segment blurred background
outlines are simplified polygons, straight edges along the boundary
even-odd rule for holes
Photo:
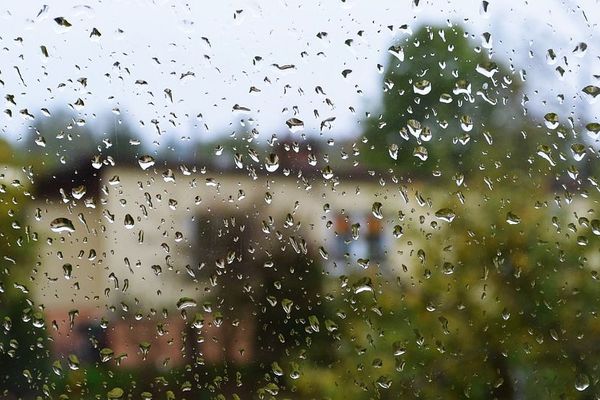
[[[18,4],[0,7],[0,84],[4,98],[0,152],[0,391],[2,398],[321,399],[471,398],[475,399],[598,398],[600,233],[597,95],[600,76],[597,2],[535,2],[518,5],[484,1],[370,3],[356,0],[325,3],[232,1],[211,5],[139,0],[102,3]]]

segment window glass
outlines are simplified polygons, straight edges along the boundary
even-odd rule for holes
[[[319,2],[238,0],[209,3],[158,0],[98,2],[11,2],[0,7],[0,85],[3,101],[0,123],[0,398],[12,399],[389,399],[406,398],[599,399],[600,215],[599,112],[600,48],[598,3],[592,0],[543,2],[335,0]]]

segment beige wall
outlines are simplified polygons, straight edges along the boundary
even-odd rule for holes
[[[206,282],[194,282],[187,274],[185,266],[198,264],[193,255],[207,245],[206,238],[196,239],[194,232],[198,215],[222,215],[247,214],[257,227],[271,216],[274,221],[272,229],[305,239],[313,255],[321,245],[332,254],[335,226],[327,229],[326,224],[342,211],[354,222],[360,221],[363,238],[367,229],[363,218],[370,213],[374,200],[383,203],[383,238],[389,256],[385,267],[396,271],[404,264],[411,266],[410,250],[418,248],[415,244],[424,235],[417,229],[405,229],[405,235],[400,239],[393,238],[392,233],[399,211],[407,215],[401,226],[419,225],[407,220],[421,214],[427,215],[427,223],[418,226],[427,226],[436,209],[418,206],[414,198],[415,185],[408,191],[409,203],[405,202],[396,184],[381,186],[376,179],[355,181],[345,178],[335,188],[331,181],[320,178],[311,179],[312,188],[307,191],[303,182],[292,175],[285,177],[280,174],[261,176],[255,180],[244,174],[202,174],[197,172],[187,177],[175,171],[175,182],[164,182],[161,169],[112,168],[102,176],[100,199],[96,199],[96,208],[86,208],[81,200],[72,200],[67,205],[60,199],[47,200],[39,198],[33,206],[41,209],[41,221],[33,219],[34,210],[30,212],[33,229],[39,233],[38,257],[43,281],[37,285],[37,299],[47,307],[72,308],[96,308],[101,316],[106,306],[126,303],[132,312],[139,308],[143,313],[151,309],[173,308],[180,297],[202,298]],[[263,253],[281,245],[272,232],[269,236],[260,231],[254,233],[256,253]],[[50,220],[63,216],[72,220],[76,228],[74,233],[54,233],[49,228]],[[346,273],[362,268],[351,261],[350,268],[329,269],[333,274]],[[73,264],[73,277],[65,280],[62,268],[64,263]],[[283,221],[289,212],[300,227],[286,228]],[[125,228],[125,214],[130,214],[136,222],[131,229]],[[86,217],[87,229],[78,219],[80,213]],[[94,260],[87,259],[92,248],[98,254]],[[121,183],[112,184],[108,181],[117,174]],[[273,195],[270,205],[265,200],[266,191]],[[213,178],[217,186],[207,186],[207,178]],[[108,275],[112,273],[118,281],[118,289]],[[159,265],[162,272],[156,276],[154,265]],[[114,223],[105,217],[107,212],[114,216]],[[246,198],[238,199],[239,190],[243,190]],[[323,207],[328,202],[331,212],[325,213]],[[176,241],[176,232],[180,232],[184,239]],[[147,203],[146,194],[150,196],[152,207]],[[175,200],[177,204],[174,208],[169,200]],[[138,241],[143,231],[143,243]],[[125,279],[129,284],[124,292]],[[324,264],[332,265],[331,258]]]

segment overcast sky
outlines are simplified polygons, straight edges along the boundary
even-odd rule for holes
[[[42,107],[54,112],[72,105],[87,122],[95,116],[128,119],[146,132],[143,140],[154,140],[156,129],[151,121],[155,119],[163,130],[176,131],[177,135],[210,138],[225,130],[233,131],[231,124],[251,117],[261,134],[285,133],[285,120],[295,117],[305,121],[305,131],[318,131],[323,119],[335,117],[330,130],[324,132],[325,138],[359,134],[365,111],[376,112],[382,92],[382,78],[376,64],[385,64],[390,44],[424,24],[446,25],[448,21],[462,25],[480,45],[482,32],[492,33],[494,56],[527,71],[527,92],[532,110],[585,114],[588,120],[598,111],[597,105],[589,105],[580,89],[586,85],[599,83],[593,74],[600,74],[598,21],[600,16],[598,1],[490,1],[488,13],[482,12],[482,1],[420,1],[418,6],[407,0],[329,0],[311,2],[303,0],[233,1],[132,1],[46,2],[42,1],[4,2],[0,9],[0,32],[2,47],[0,66],[3,93],[14,95],[16,106],[5,100],[5,107],[14,111],[13,119],[3,113],[0,122],[4,136],[14,138],[31,122],[18,113],[25,108],[40,119]],[[546,63],[546,52],[550,47],[558,56],[553,66]],[[572,53],[580,41],[589,45],[585,54]],[[56,17],[63,17],[72,26],[67,28],[55,22]],[[562,80],[554,70],[560,64],[566,71]],[[563,109],[557,103],[558,94],[566,96]],[[252,110],[248,112],[233,111],[235,104]],[[325,94],[315,92],[316,85],[322,87]],[[77,79],[87,78],[85,88]],[[119,108],[119,117],[109,112]],[[353,71],[345,77],[341,75],[344,70]],[[282,70],[275,65],[295,67]],[[45,46],[48,56],[44,56],[41,46]],[[101,36],[91,34],[95,27]],[[85,104],[76,106],[78,98]]]

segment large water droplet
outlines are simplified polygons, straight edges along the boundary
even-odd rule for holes
[[[275,172],[279,167],[279,157],[275,154],[270,154],[266,157],[265,162],[265,168],[266,168],[268,172]]]
[[[426,95],[430,93],[432,88],[431,82],[425,79],[424,79],[414,83],[413,88],[414,92],[417,94],[422,95]]]
[[[584,391],[589,387],[590,383],[589,377],[585,374],[578,374],[575,379],[575,386],[576,390],[580,391]]]
[[[588,85],[582,89],[583,92],[588,95],[588,100],[591,104],[595,103],[596,98],[600,93],[600,88],[594,85]]]
[[[511,212],[508,212],[506,215],[506,222],[511,225],[515,225],[520,223],[521,221],[520,217],[519,217],[515,214]]]
[[[51,222],[50,227],[53,232],[60,233],[66,232],[70,233],[75,231],[75,229],[71,220],[70,220],[66,218],[60,217],[55,219]]]
[[[585,157],[586,153],[586,149],[585,145],[579,143],[575,143],[571,145],[571,150],[575,161],[580,161]]]
[[[389,154],[392,159],[397,160],[398,156],[398,152],[399,148],[397,144],[394,143],[390,145],[388,149]]]
[[[597,139],[599,135],[600,131],[600,123],[593,122],[587,124],[586,127],[587,132],[589,136],[593,139]]]
[[[196,307],[197,306],[197,302],[193,299],[188,297],[183,297],[178,300],[177,305],[178,310],[182,310],[186,308]]]
[[[549,162],[551,166],[555,166],[556,164],[552,157],[551,150],[549,146],[545,145],[539,145],[537,148],[537,154],[544,159]]]
[[[131,229],[134,227],[135,223],[133,218],[130,214],[126,214],[124,218],[124,225],[126,229]]]
[[[65,279],[69,280],[72,276],[72,265],[68,263],[67,263],[63,265],[63,271]]]
[[[374,202],[372,206],[372,213],[374,217],[378,219],[382,219],[383,218],[382,211],[382,204],[379,202]]]
[[[545,125],[550,129],[556,129],[559,125],[559,118],[557,114],[555,113],[546,113],[544,117]]]
[[[413,155],[423,161],[426,161],[428,158],[428,150],[423,146],[416,146],[413,151]]]
[[[304,122],[301,120],[297,118],[291,118],[286,121],[286,124],[291,132],[294,133],[301,131],[304,127]]]
[[[155,160],[152,156],[148,155],[144,155],[138,158],[138,162],[140,166],[143,170],[146,170],[151,167],[155,165]]]
[[[107,398],[110,400],[115,400],[123,398],[124,394],[124,390],[118,387],[116,387],[112,389],[107,393]]]
[[[452,222],[456,216],[455,212],[451,209],[447,208],[443,208],[436,211],[435,216],[437,218],[447,222]]]
[[[330,179],[334,176],[333,171],[330,166],[325,166],[322,170],[322,176],[326,179]]]

